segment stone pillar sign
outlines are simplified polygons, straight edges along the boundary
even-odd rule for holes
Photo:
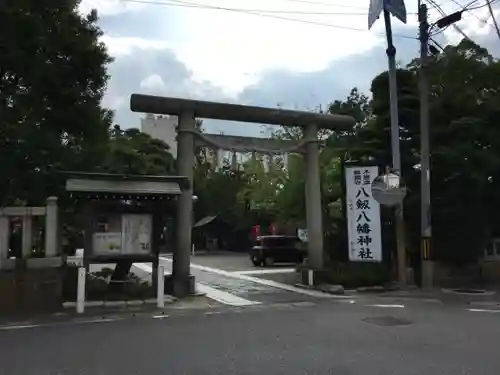
[[[45,257],[53,257],[57,256],[58,250],[57,235],[58,237],[58,216],[57,197],[49,197],[47,200],[46,212],[45,221]]]

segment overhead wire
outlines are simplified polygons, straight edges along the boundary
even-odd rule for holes
[[[225,11],[252,15],[261,17],[270,18],[288,21],[314,25],[361,32],[369,32],[368,30],[349,26],[339,25],[304,19],[287,17],[272,13],[271,15],[268,11],[259,9],[259,10],[236,8],[224,7],[179,0],[158,1],[154,0],[121,0],[121,1],[130,3],[147,4],[163,6],[183,6],[189,8],[193,8]],[[395,33],[394,36],[400,38],[416,40],[417,38],[412,36]],[[322,12],[320,14],[333,15]],[[295,2],[299,2],[299,0],[293,0]],[[299,14],[308,14],[306,13],[296,13]],[[293,1],[291,0],[285,0],[288,1]]]
[[[490,26],[494,25],[489,24],[484,20],[478,17],[474,12],[480,9],[487,7],[487,4],[485,4],[474,6],[472,6],[480,1],[478,0],[474,0],[470,2],[465,5],[460,4],[457,0],[449,0],[461,7],[456,9],[449,14],[456,12],[460,12],[464,13],[466,12],[476,18],[481,22],[488,24]],[[441,34],[451,26],[463,36],[467,39],[471,40],[469,36],[468,37],[459,26],[455,24],[451,24],[440,30],[430,35],[434,37]],[[447,16],[446,12],[440,7],[433,6],[443,17]],[[431,4],[436,2],[433,0],[426,0]],[[492,5],[500,0],[493,0],[491,3]],[[432,23],[431,27],[435,25],[437,23]]]
[[[348,12],[340,11],[342,12],[320,11],[301,11],[293,10],[271,9],[263,9],[241,8],[223,7],[187,2],[180,3],[175,0],[160,1],[150,0],[123,0],[121,1],[142,4],[160,5],[172,7],[191,8],[195,8],[213,10],[224,10],[231,11],[250,12],[254,13],[256,12],[270,14],[288,14],[311,15],[321,15],[362,16],[366,16],[369,14],[365,12]]]
[[[440,5],[438,4],[433,0],[427,0],[427,2],[431,4],[443,17],[447,16],[446,12],[442,9]],[[454,23],[451,26],[465,38],[468,40],[470,40],[469,36],[465,34],[465,32]],[[443,29],[436,33],[431,35],[431,36],[435,36],[443,32],[447,27]],[[475,0],[470,4],[476,3],[479,0]]]
[[[351,8],[349,9],[366,9],[366,7],[355,6],[351,5],[332,3],[331,3],[323,1],[301,0],[282,0],[285,1],[295,3],[299,3],[312,5],[328,7]]]
[[[493,21],[494,27],[496,31],[499,38],[500,40],[500,30],[498,24],[496,20],[495,15],[492,8],[492,3],[490,0],[486,0],[487,5],[489,10],[489,12]]]
[[[485,25],[487,25],[491,27],[496,31],[500,38],[500,32],[496,23],[496,20],[493,13],[491,11],[490,13],[493,19],[493,21],[494,25],[490,24],[487,19],[483,19],[478,16],[478,15],[474,13],[474,11],[482,8],[487,5],[491,3],[492,4],[498,0],[493,0],[495,1],[491,2],[488,0],[486,0],[487,4],[481,6],[473,7],[467,6],[467,5],[463,8],[470,11],[469,15],[470,14],[480,22]],[[462,3],[461,5],[457,0],[450,0],[454,3],[460,7],[462,7]],[[469,4],[470,5],[474,3],[476,3],[480,0],[477,0]],[[491,8],[491,6],[490,5],[487,7]]]

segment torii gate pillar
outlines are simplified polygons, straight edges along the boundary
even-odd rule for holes
[[[192,223],[193,201],[193,172],[195,156],[194,147],[195,115],[191,112],[184,112],[178,116],[178,122],[177,139],[178,143],[177,152],[177,174],[188,178],[189,182],[189,187],[183,190],[179,198],[177,208],[176,244],[173,255],[172,274],[171,278],[167,279],[167,291],[176,296],[182,297],[187,295],[191,295],[195,293],[195,287],[194,278],[190,274],[190,258],[192,242]]]

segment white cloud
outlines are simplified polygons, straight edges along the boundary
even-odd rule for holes
[[[274,0],[271,5],[268,0],[242,0],[237,2],[228,0],[197,0],[195,3],[229,8],[278,10],[325,13],[313,15],[285,13],[267,13],[268,17],[246,14],[240,12],[189,8],[179,14],[183,19],[185,42],[174,49],[179,58],[193,71],[195,79],[204,79],[227,88],[231,91],[238,92],[246,86],[255,82],[257,76],[263,71],[271,69],[283,69],[299,72],[311,72],[325,69],[331,61],[367,50],[382,41],[377,34],[378,24],[373,33],[367,32],[367,10],[361,10],[362,5],[368,7],[367,1],[354,0],[350,1],[350,7],[330,7],[279,0]],[[279,19],[281,17],[302,20],[301,22]],[[321,26],[316,23],[324,24],[332,26]],[[342,5],[340,1],[335,2]]]
[[[165,85],[162,78],[157,74],[151,74],[151,75],[144,79],[140,82],[140,88],[145,90],[148,91],[163,91],[165,87]]]
[[[331,4],[323,6],[288,0],[181,0],[201,5],[251,9],[285,10],[289,13],[268,13],[271,17],[266,17],[226,11],[143,4],[136,8],[123,7],[123,1],[97,0],[97,5],[101,15],[107,13],[100,21],[105,33],[103,40],[116,60],[110,67],[111,78],[104,104],[116,110],[116,122],[125,127],[138,126],[138,114],[132,114],[128,108],[128,97],[135,92],[219,101],[227,101],[272,107],[279,104],[289,108],[310,109],[344,97],[355,85],[367,94],[372,78],[387,68],[383,20],[378,20],[371,31],[367,31],[368,0],[309,0]],[[397,59],[406,62],[418,55],[417,27],[416,1],[408,5],[408,23],[405,27],[398,20],[393,21]],[[478,19],[488,19],[487,7],[472,13],[468,12],[458,24],[474,40],[492,49],[498,44],[497,38],[492,44],[493,26],[482,26]],[[208,131],[237,134],[260,135],[259,127],[230,123],[206,121]],[[437,38],[441,44],[448,43],[443,37],[456,38],[452,27]],[[444,11],[449,14],[458,8],[452,1],[442,3]],[[431,23],[442,17],[430,6]],[[305,22],[288,21],[272,17],[296,18]],[[306,22],[329,24],[341,27],[323,26]],[[293,11],[325,14],[292,14]],[[169,4],[180,3],[170,0]],[[465,4],[467,0],[457,0]]]
[[[101,39],[106,45],[110,54],[115,57],[119,57],[123,55],[128,55],[134,50],[140,49],[147,50],[153,49],[154,50],[169,49],[169,43],[165,41],[150,39],[139,38],[129,37],[113,37],[106,35],[102,35]]]

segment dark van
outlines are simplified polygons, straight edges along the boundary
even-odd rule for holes
[[[270,266],[276,263],[302,263],[306,253],[302,248],[302,242],[297,236],[273,235],[268,235],[266,236],[259,236],[255,241],[253,246],[250,251],[250,256],[252,263],[256,266]]]

